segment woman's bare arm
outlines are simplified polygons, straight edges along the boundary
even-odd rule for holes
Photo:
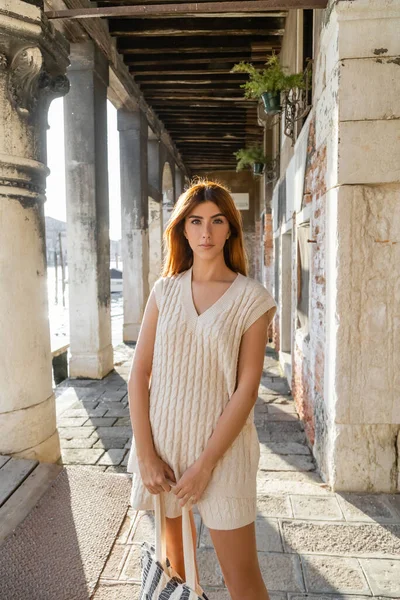
[[[258,397],[258,390],[263,368],[269,325],[275,315],[276,307],[274,306],[255,321],[242,336],[238,361],[238,380],[237,387],[220,417],[214,430],[198,460],[206,468],[212,470],[218,461],[232,444],[244,426],[248,416]]]
[[[149,386],[152,369],[152,361],[158,317],[158,309],[153,290],[150,295],[145,309],[128,380],[128,392],[130,415],[134,436],[138,461],[146,461],[153,458],[157,455],[154,446],[149,417]]]

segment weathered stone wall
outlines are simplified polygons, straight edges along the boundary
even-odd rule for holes
[[[395,0],[384,5],[376,0],[331,3],[326,11],[315,11],[315,36],[317,52],[314,65],[313,108],[308,120],[307,150],[301,206],[298,201],[296,156],[301,153],[301,144],[296,143],[292,159],[284,150],[281,174],[287,181],[286,209],[283,221],[273,235],[281,235],[292,230],[293,253],[291,296],[292,310],[292,391],[323,477],[337,490],[390,491],[398,490],[399,464],[398,442],[400,419],[398,400],[400,381],[396,367],[399,350],[399,282],[400,153],[399,65],[400,39],[396,33],[400,26],[400,2]],[[309,329],[307,335],[296,324],[297,283],[297,225],[310,219],[310,276]],[[279,350],[282,325],[280,312],[275,320],[274,339]],[[273,211],[278,211],[277,195]]]

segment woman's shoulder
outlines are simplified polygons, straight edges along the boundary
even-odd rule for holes
[[[251,296],[253,302],[258,303],[269,304],[272,309],[273,306],[277,306],[276,302],[273,296],[269,290],[259,281],[251,277],[246,276],[247,282],[247,288]]]
[[[171,275],[165,276],[161,276],[154,282],[153,287],[159,309],[161,305],[161,299],[163,294],[168,293],[173,285],[180,280],[180,279],[186,271],[185,271]]]

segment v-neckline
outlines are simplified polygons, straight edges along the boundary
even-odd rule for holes
[[[197,311],[193,300],[192,283],[192,277],[193,271],[192,266],[185,272],[183,279],[183,288],[182,292],[183,298],[183,302],[190,318],[194,324],[204,321],[220,311],[229,301],[239,287],[239,283],[246,279],[239,271],[236,277],[225,291],[213,304],[200,314]]]

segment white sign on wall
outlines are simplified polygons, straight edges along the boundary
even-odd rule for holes
[[[236,207],[240,210],[248,210],[249,208],[249,193],[232,193],[231,195],[235,203]]]

